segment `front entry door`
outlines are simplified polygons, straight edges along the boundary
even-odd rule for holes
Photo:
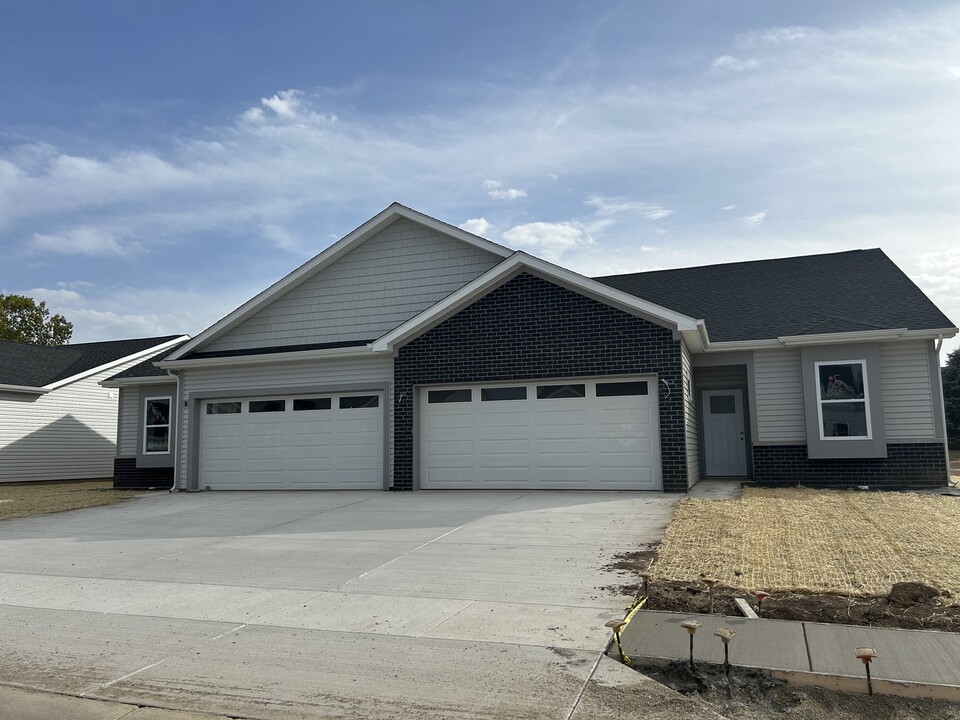
[[[702,392],[705,473],[706,477],[745,477],[747,472],[746,457],[746,448],[742,389],[734,390],[710,390]]]

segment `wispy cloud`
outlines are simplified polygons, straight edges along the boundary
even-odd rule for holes
[[[638,216],[648,220],[658,220],[671,216],[674,211],[656,203],[649,203],[630,199],[623,196],[609,197],[592,193],[585,201],[585,204],[594,209],[598,217],[609,217],[626,214]]]
[[[458,226],[461,229],[479,236],[485,236],[492,226],[486,219],[481,217],[469,219]]]
[[[760,211],[740,218],[740,222],[745,226],[750,228],[759,226],[765,219],[767,214],[766,211]]]
[[[741,72],[756,69],[759,64],[755,59],[750,59],[742,60],[729,55],[723,55],[714,59],[712,63],[712,67],[737,72]]]
[[[101,229],[86,227],[79,227],[60,234],[48,234],[36,233],[32,236],[31,245],[36,251],[64,254],[96,256],[123,256],[140,249],[139,243],[131,243],[126,246],[121,245],[111,234]]]
[[[483,187],[491,198],[499,200],[514,200],[527,197],[527,193],[525,189],[508,188],[504,188],[502,181],[490,180],[484,180]]]

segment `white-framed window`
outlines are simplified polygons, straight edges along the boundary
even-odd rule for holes
[[[817,406],[821,441],[835,441],[872,439],[866,359],[837,361],[824,361],[815,363],[815,375],[817,383]]]
[[[166,454],[170,452],[171,430],[171,417],[172,397],[168,396],[148,397],[144,399],[144,430],[143,453],[147,455]]]

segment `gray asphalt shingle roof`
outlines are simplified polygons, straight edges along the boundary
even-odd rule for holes
[[[109,380],[124,378],[154,377],[161,376],[168,376],[166,370],[155,367],[154,363],[164,359],[182,346],[188,339],[174,346],[154,355],[139,363],[109,378]]]
[[[593,278],[604,284],[695,318],[705,320],[711,342],[769,339],[788,336],[886,329],[945,329],[955,326],[879,248],[800,257],[724,264]]]
[[[177,337],[169,336],[54,346],[42,346],[4,340],[0,340],[0,384],[41,387],[154,347]]]

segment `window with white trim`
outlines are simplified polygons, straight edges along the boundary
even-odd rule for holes
[[[859,360],[820,362],[815,362],[815,373],[818,385],[818,414],[821,440],[871,439],[872,435],[866,367],[866,360]]]
[[[144,454],[165,454],[170,452],[171,407],[173,399],[169,396],[164,397],[145,397],[144,416]]]

